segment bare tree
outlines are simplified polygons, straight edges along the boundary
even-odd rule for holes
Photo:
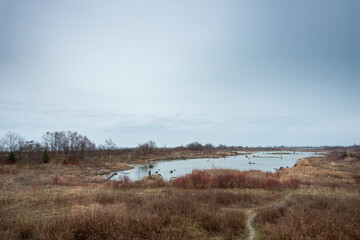
[[[77,133],[78,132],[64,131],[57,131],[53,132],[47,132],[42,136],[44,147],[53,153],[57,152],[60,156],[60,154],[64,154],[66,158],[70,154],[78,157],[79,153],[82,160],[84,157],[85,150],[91,150],[95,149],[95,144],[90,141],[87,137]]]
[[[113,142],[111,138],[105,140],[105,145],[104,145],[107,151],[108,150],[114,150],[116,148],[116,144]]]
[[[82,136],[77,133],[76,131],[74,132],[68,131],[69,145],[69,149],[71,153],[75,153],[79,151],[81,147]]]
[[[18,134],[8,131],[3,139],[4,145],[6,150],[13,152],[17,149],[19,145],[18,140],[19,142],[20,136]]]
[[[204,145],[204,148],[208,150],[214,149],[216,147],[213,145],[214,144],[208,143]]]
[[[138,150],[144,155],[146,155],[153,152],[157,149],[156,143],[153,141],[151,140],[146,143],[142,144],[140,144],[138,146]]]
[[[55,137],[55,133],[47,132],[42,136],[44,146],[45,148],[52,152],[54,152],[58,149],[56,149]]]
[[[54,131],[55,142],[55,146],[58,153],[60,155],[62,150],[65,154],[65,157],[67,154],[67,144],[68,142],[66,138],[66,133],[63,131],[59,131],[61,132],[56,131],[55,133]]]
[[[111,138],[107,139],[105,141],[104,147],[107,153],[107,157],[108,159],[112,151],[116,149],[116,145],[112,140]]]
[[[191,143],[187,145],[187,148],[191,150],[201,150],[205,147],[203,145],[197,142],[193,142],[195,143]]]
[[[82,159],[84,158],[84,154],[86,150],[95,150],[95,144],[90,141],[86,136],[83,136],[79,135],[78,142],[79,147],[80,151],[80,158]]]
[[[4,152],[5,150],[5,144],[3,140],[4,139],[0,139],[0,152]]]
[[[220,149],[225,149],[228,147],[224,144],[219,144],[217,148]]]
[[[23,160],[22,159],[25,146],[26,142],[25,138],[19,136],[19,138],[17,142],[18,147],[17,150],[19,161]]]
[[[63,151],[62,152],[64,153],[65,157],[67,157],[69,150],[69,135],[71,135],[71,134],[70,130],[67,135],[64,131],[62,131],[58,133],[59,148],[59,152]]]
[[[32,140],[30,141],[26,141],[25,143],[24,150],[26,154],[28,162],[32,162],[33,159],[32,159],[34,155],[41,152],[42,151],[42,147],[41,144]]]

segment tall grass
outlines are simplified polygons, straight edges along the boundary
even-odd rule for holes
[[[354,175],[353,177],[356,183],[359,184],[360,184],[360,175]]]
[[[108,187],[116,189],[123,188],[129,188],[130,186],[130,182],[131,184],[130,178],[127,176],[120,176],[117,181],[110,181],[105,184]]]
[[[231,173],[226,173],[218,175],[211,175],[207,173],[202,171],[198,171],[173,180],[172,185],[177,188],[193,188],[197,189],[216,188],[259,188],[277,190],[275,189],[292,188],[298,188],[301,182],[297,179],[292,179],[281,181],[278,178],[279,174],[268,173],[262,174],[257,177],[250,177],[244,174],[238,173],[237,174]]]
[[[360,239],[360,200],[356,198],[352,198],[346,199],[322,196],[302,195],[298,195],[287,201],[285,205],[281,207],[264,209],[260,211],[255,220],[257,224],[262,230],[264,239]]]
[[[168,182],[164,181],[161,177],[153,178],[155,179],[150,180],[146,178],[140,181],[133,181],[135,182],[130,181],[129,177],[127,176],[120,176],[119,180],[114,181],[110,181],[106,182],[104,186],[108,188],[116,189],[120,189],[139,188],[148,188],[146,187],[155,188],[159,188],[164,187],[169,185]]]
[[[73,208],[71,212],[52,217],[40,218],[30,221],[25,218],[12,219],[13,235],[21,239],[31,238],[36,239],[207,239],[211,237],[220,237],[224,239],[233,239],[239,236],[245,229],[245,214],[241,211],[231,208],[221,208],[235,204],[244,204],[251,207],[256,201],[267,202],[278,196],[274,194],[267,194],[235,193],[224,190],[197,190],[199,191],[166,189],[154,195],[138,194],[133,194],[129,192],[109,191],[97,193],[82,200],[82,207]]]

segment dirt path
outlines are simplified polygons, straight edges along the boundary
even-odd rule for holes
[[[253,240],[255,237],[256,236],[254,228],[252,227],[252,223],[254,219],[254,218],[257,214],[257,211],[254,211],[256,212],[251,213],[248,218],[247,221],[246,225],[249,230],[249,234],[247,238],[247,240]]]
[[[255,230],[252,225],[253,221],[256,216],[258,212],[258,210],[254,210],[249,216],[247,220],[246,227],[247,227],[249,231],[249,236],[248,234],[247,240],[254,240],[256,235]],[[273,207],[273,208],[282,206],[286,201],[293,193],[290,193],[285,196],[285,197],[281,199],[277,202],[272,205],[266,206],[269,207]]]

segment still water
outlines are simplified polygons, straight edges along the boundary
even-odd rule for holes
[[[298,159],[317,155],[315,152],[255,152],[244,155],[231,156],[224,158],[211,158],[191,159],[181,160],[159,161],[152,161],[151,163],[142,165],[132,165],[134,168],[130,170],[120,171],[113,177],[110,179],[116,180],[121,176],[128,176],[131,181],[141,180],[143,177],[148,176],[149,169],[153,175],[160,174],[166,180],[176,177],[183,176],[190,173],[195,169],[203,170],[205,169],[220,168],[242,170],[257,170],[274,172],[275,168],[286,167],[292,167]],[[153,167],[149,168],[151,164]]]

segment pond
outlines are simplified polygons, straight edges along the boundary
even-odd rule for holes
[[[132,170],[119,171],[116,175],[111,178],[111,180],[116,180],[123,176],[128,176],[131,181],[141,180],[143,177],[148,176],[149,170],[153,175],[160,174],[166,180],[170,180],[171,178],[183,176],[192,172],[192,170],[197,169],[202,170],[216,168],[233,169],[245,171],[246,170],[257,170],[274,172],[276,168],[285,167],[292,167],[298,159],[317,155],[320,153],[312,152],[255,152],[253,153],[247,153],[247,155],[243,155],[231,156],[223,158],[207,158],[193,159],[177,160],[157,161],[153,161],[148,164],[140,165],[130,165],[134,167]],[[244,152],[240,152],[239,153],[244,154]]]

